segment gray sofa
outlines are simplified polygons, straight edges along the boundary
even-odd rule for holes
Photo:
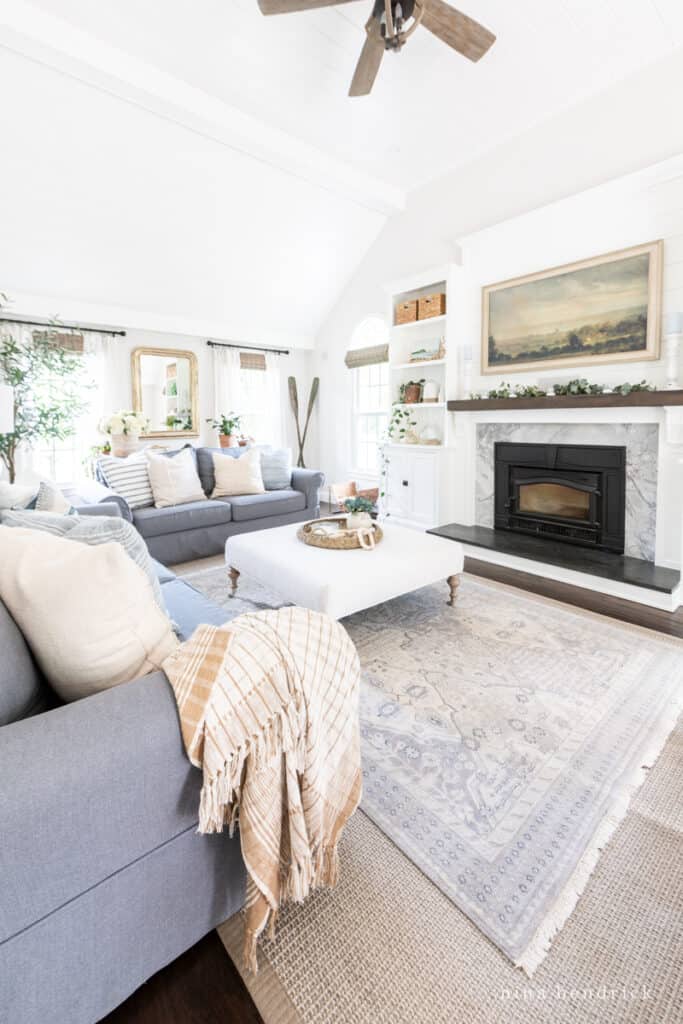
[[[162,671],[63,707],[44,681],[15,622],[0,601],[0,1003],[0,1021],[10,1024],[94,1024],[155,973],[243,905],[244,873],[238,840],[223,834],[208,836],[196,834],[201,773],[191,766],[184,752],[173,693]],[[185,638],[201,622],[220,624],[231,617],[161,565],[157,568],[168,610]],[[102,506],[94,512],[117,510]]]
[[[262,494],[237,496],[226,498],[210,498],[215,486],[213,453],[218,452],[224,457],[238,457],[240,449],[195,448],[194,452],[199,476],[207,500],[160,509],[149,507],[132,510],[121,496],[110,490],[102,490],[96,498],[92,488],[87,496],[92,500],[117,502],[123,516],[133,522],[145,540],[152,556],[167,566],[222,553],[227,538],[231,535],[314,519],[319,517],[320,492],[325,476],[316,470],[293,469],[290,487],[279,490],[269,490]],[[178,452],[169,452],[169,458]]]

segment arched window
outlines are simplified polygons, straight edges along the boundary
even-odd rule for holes
[[[351,350],[355,350],[363,348],[368,348],[388,344],[389,338],[389,330],[385,319],[379,316],[374,315],[367,317],[360,322],[354,330],[351,339]]]
[[[353,469],[361,474],[374,476],[379,474],[379,446],[387,426],[390,406],[388,350],[389,330],[385,319],[378,316],[368,316],[356,327],[352,335],[351,346],[347,358],[353,377]]]

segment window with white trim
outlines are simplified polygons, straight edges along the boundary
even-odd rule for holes
[[[82,412],[75,422],[73,433],[61,439],[49,438],[38,440],[31,450],[31,464],[34,472],[46,479],[63,486],[74,484],[85,475],[85,464],[93,446],[101,442],[98,430],[98,422],[101,413],[99,400],[97,374],[93,359],[83,353],[82,337],[78,344],[70,344],[74,339],[67,335],[59,340],[62,345],[79,356],[82,366],[78,379],[70,378],[70,385],[82,406]],[[60,389],[62,379],[48,374],[43,379],[36,382],[36,391],[49,400],[56,390]]]
[[[352,455],[353,469],[364,476],[379,476],[379,447],[388,424],[390,404],[388,353],[388,343],[389,333],[386,321],[380,316],[369,316],[354,329],[350,348],[344,360],[352,375]]]
[[[369,475],[379,475],[379,446],[387,426],[389,417],[389,366],[387,362],[362,366],[351,371],[353,375],[353,413],[354,435],[353,443],[354,469]]]

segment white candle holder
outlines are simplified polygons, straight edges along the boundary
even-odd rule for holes
[[[680,351],[683,340],[683,313],[670,313],[666,319],[664,344],[666,365],[666,377],[665,390],[677,390],[681,387],[679,379],[680,357]]]

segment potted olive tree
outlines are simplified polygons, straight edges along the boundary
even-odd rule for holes
[[[17,455],[20,448],[30,448],[39,441],[62,440],[75,434],[78,419],[84,411],[83,390],[88,383],[83,371],[83,360],[59,345],[58,325],[50,325],[46,330],[17,339],[8,331],[0,330],[0,380],[13,388],[14,422],[12,433],[0,434],[0,470],[6,469],[10,483],[15,482],[17,467]],[[0,311],[4,306],[8,298],[0,291]]]
[[[206,420],[219,432],[219,443],[222,448],[229,448],[238,446],[238,433],[241,427],[241,417],[233,411],[226,415],[222,413],[218,419],[210,419]]]

